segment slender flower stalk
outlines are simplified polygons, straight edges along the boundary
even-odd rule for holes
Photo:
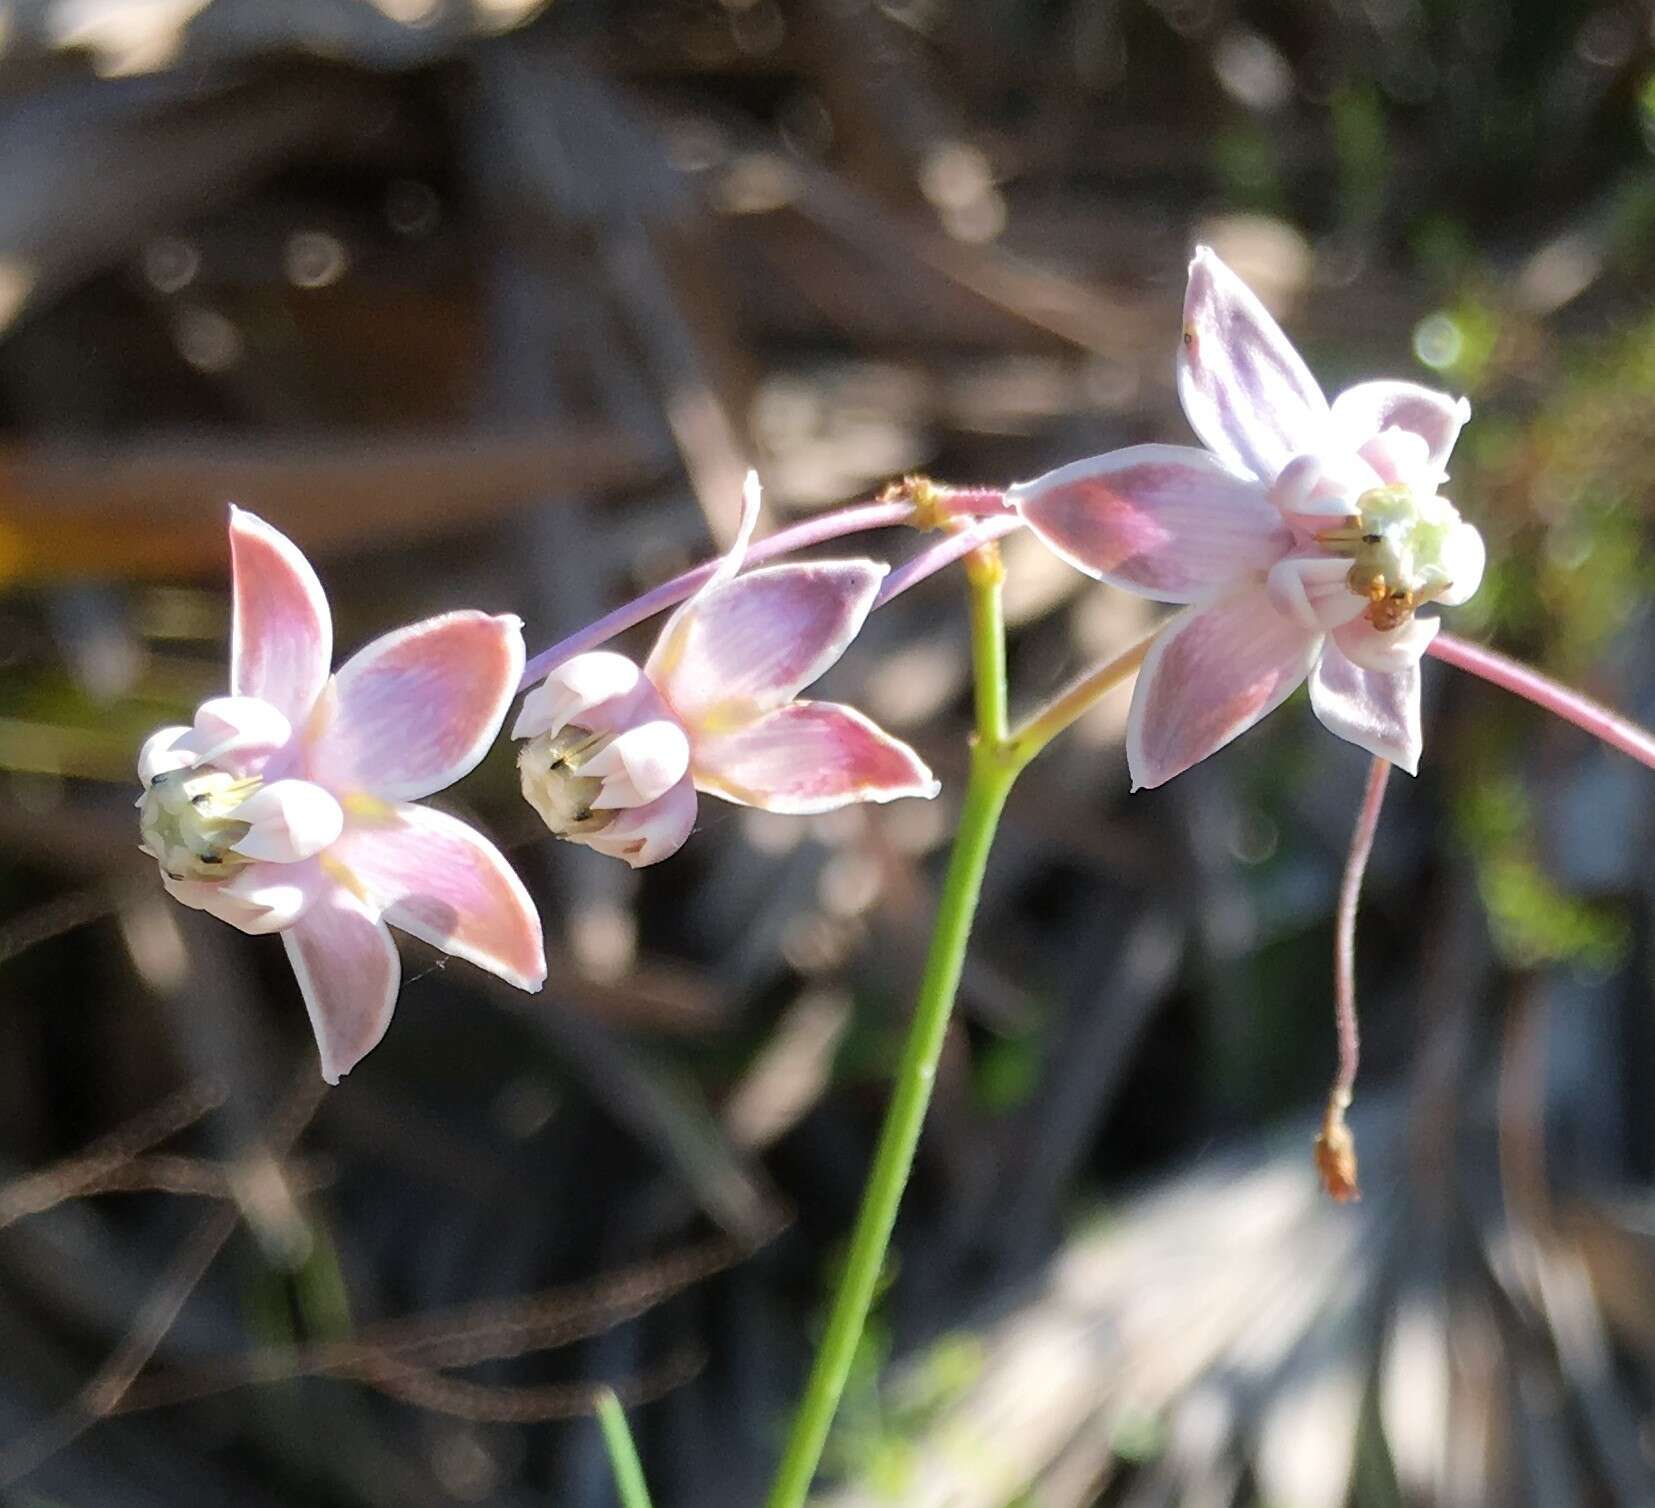
[[[1328,1194],[1342,1203],[1360,1198],[1355,1142],[1344,1117],[1352,1101],[1359,1056],[1359,1029],[1356,1008],[1355,956],[1356,919],[1362,882],[1376,836],[1391,764],[1378,755],[1372,761],[1340,887],[1336,920],[1334,971],[1338,1066],[1315,1147],[1316,1161]]]
[[[906,526],[928,529],[942,527],[949,519],[1010,514],[1001,491],[985,488],[956,489],[940,487],[922,478],[913,478],[889,488],[879,500],[816,515],[749,546],[744,563],[750,569],[802,549],[878,529]],[[602,645],[624,631],[691,597],[713,577],[721,562],[721,556],[673,577],[556,643],[527,661],[520,688],[527,689],[564,661]],[[883,602],[924,577],[917,573],[886,593]],[[946,554],[932,569],[939,569],[957,557]],[[1008,533],[1018,522],[1012,518],[1003,528]]]
[[[1026,764],[1060,733],[1080,718],[1105,695],[1138,672],[1160,631],[1159,626],[1120,654],[1084,673],[1048,704],[1023,722],[1011,736],[1010,742],[1020,764]]]
[[[972,641],[978,723],[968,783],[925,970],[894,1089],[828,1323],[806,1391],[795,1414],[786,1451],[768,1499],[769,1508],[801,1508],[807,1499],[874,1297],[927,1108],[963,965],[987,860],[1004,804],[1021,766],[1008,756],[1005,740],[1005,667],[1001,597],[1003,575],[987,546],[971,562]]]
[[[1599,703],[1556,682],[1535,669],[1496,652],[1449,634],[1439,634],[1425,652],[1528,700],[1655,770],[1655,733]]]
[[[1022,527],[1022,520],[1015,515],[1007,513],[988,517],[959,528],[923,550],[892,570],[882,584],[874,604],[875,608],[882,607],[904,592],[982,546],[998,540]]]
[[[596,1411],[622,1508],[652,1508],[641,1462],[629,1428],[624,1410],[618,1397],[611,1388],[599,1389],[596,1400]]]

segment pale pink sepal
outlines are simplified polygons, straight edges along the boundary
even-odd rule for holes
[[[644,670],[685,722],[717,731],[782,705],[815,680],[840,658],[868,615],[888,566],[865,560],[776,565],[745,573],[700,596],[659,640]]]
[[[364,790],[389,800],[411,800],[445,788],[469,772],[487,752],[514,697],[525,658],[520,618],[462,610],[426,620],[380,637],[353,656],[339,672],[310,749],[310,768],[315,777],[337,790]]]
[[[579,841],[598,852],[622,860],[634,868],[646,867],[670,857],[685,843],[693,831],[698,809],[698,801],[694,785],[687,777],[655,800],[645,805],[617,811],[611,821],[600,830],[582,836]]]
[[[1351,564],[1348,560],[1319,556],[1295,556],[1280,560],[1270,568],[1266,578],[1266,591],[1273,606],[1312,632],[1324,632],[1357,618],[1366,608],[1366,601],[1351,591],[1348,582]]]
[[[1331,732],[1415,776],[1423,745],[1420,709],[1420,670],[1417,662],[1401,670],[1388,673],[1364,669],[1350,661],[1330,638],[1309,681],[1310,702],[1317,717]]]
[[[329,887],[294,925],[282,932],[283,942],[303,995],[319,1049],[322,1077],[334,1085],[381,1040],[390,1022],[400,981],[400,963],[391,934],[370,905],[342,886]]]
[[[1134,789],[1157,787],[1226,745],[1278,706],[1307,677],[1323,638],[1275,611],[1262,586],[1248,588],[1209,605],[1186,608],[1169,622],[1152,644],[1138,677],[1128,718],[1127,757]]]
[[[1322,446],[1329,412],[1325,397],[1300,356],[1255,294],[1207,247],[1198,247],[1189,269],[1182,341],[1178,358],[1178,390],[1187,419],[1210,451],[1269,484],[1295,454]]]
[[[1361,667],[1384,673],[1396,672],[1417,664],[1440,628],[1438,618],[1415,616],[1396,629],[1384,631],[1377,630],[1364,618],[1358,618],[1333,630],[1332,636],[1345,656]]]
[[[1259,481],[1230,470],[1204,450],[1170,445],[1139,445],[1073,463],[1009,490],[1006,497],[1035,533],[1063,559],[1106,582],[1157,600],[1188,603],[1268,567],[1290,547],[1293,537]]]
[[[248,934],[261,935],[278,932],[296,922],[328,884],[316,863],[284,863],[254,862],[242,868],[223,881],[209,882],[160,876],[165,890],[183,905],[202,910]]]
[[[737,803],[779,813],[806,814],[828,811],[857,801],[885,802],[904,797],[934,798],[940,786],[918,755],[853,708],[826,702],[796,702],[777,709],[726,735],[697,741],[693,774],[697,788]]]
[[[537,911],[517,875],[493,844],[464,822],[430,807],[401,803],[374,816],[354,819],[328,856],[342,868],[341,882],[355,884],[383,919],[452,956],[462,958],[529,992],[540,989],[546,974],[542,931]]]
[[[272,705],[296,726],[302,724],[328,678],[332,653],[332,623],[327,601],[313,569],[295,544],[256,516],[232,505],[229,530],[232,553],[233,605],[230,663],[231,694],[259,699]]]
[[[1337,395],[1331,407],[1331,417],[1336,435],[1344,445],[1356,450],[1375,436],[1392,427],[1418,434],[1426,446],[1426,462],[1440,477],[1462,429],[1470,416],[1470,404],[1464,397],[1457,399],[1413,383],[1389,380],[1381,380],[1358,384]]]
[[[235,811],[235,819],[251,824],[249,832],[233,845],[234,851],[256,860],[290,863],[314,856],[335,841],[343,830],[344,814],[335,796],[321,787],[305,780],[289,778],[264,785]]]

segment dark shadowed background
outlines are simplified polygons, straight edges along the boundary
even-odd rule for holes
[[[1331,390],[1365,375],[1413,377],[1472,397],[1451,491],[1490,542],[1491,578],[1453,622],[1644,718],[1655,717],[1650,536],[1655,493],[1655,53],[1648,5],[1604,0],[347,0],[11,0],[0,23],[0,1501],[34,1506],[612,1504],[589,1397],[605,1381],[628,1398],[659,1508],[757,1505],[836,1268],[915,982],[963,768],[967,666],[960,582],[940,577],[876,617],[828,684],[916,743],[946,782],[939,801],[784,820],[707,802],[693,843],[645,874],[549,840],[516,794],[509,750],[439,800],[499,837],[544,909],[553,975],[532,999],[404,941],[405,989],[385,1044],[326,1094],[283,950],[169,903],[136,845],[134,751],[225,683],[227,500],[287,529],[319,564],[344,649],[454,605],[521,612],[533,651],[729,539],[743,468],[762,468],[772,526],[910,471],[999,484],[1123,443],[1187,439],[1171,383],[1186,256],[1205,239],[1260,289]],[[889,1277],[831,1452],[833,1508],[1340,1508],[1646,1505],[1655,1500],[1655,1045],[1650,776],[1488,687],[1427,661],[1425,772],[1392,782],[1359,938],[1366,1055],[1356,1108],[1366,1199],[1338,1208],[1317,1193],[1308,1144],[1333,1063],[1330,914],[1366,759],[1319,729],[1302,700],[1162,791],[1127,796],[1120,692],[1043,758],[1013,796]],[[1019,538],[1008,543],[1014,696],[1022,706],[1142,631],[1154,609],[1094,586]]]

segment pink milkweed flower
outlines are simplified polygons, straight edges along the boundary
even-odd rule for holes
[[[523,793],[553,833],[643,868],[673,854],[695,826],[698,790],[743,805],[792,814],[820,813],[855,802],[935,796],[940,786],[914,751],[849,706],[794,699],[840,658],[870,612],[887,567],[865,560],[778,564],[738,575],[759,510],[759,481],[749,473],[738,539],[708,581],[671,616],[644,667],[608,650],[581,654],[556,667],[526,698],[511,735],[526,742],[519,759]]]
[[[1127,752],[1134,789],[1158,786],[1230,742],[1280,704],[1307,676],[1316,717],[1338,735],[1414,774],[1421,750],[1419,661],[1439,625],[1414,613],[1428,601],[1454,606],[1471,598],[1481,580],[1485,556],[1482,538],[1437,491],[1470,405],[1408,382],[1374,381],[1351,387],[1329,404],[1299,355],[1253,293],[1204,246],[1191,261],[1177,374],[1181,405],[1206,450],[1152,443],[1080,461],[1012,489],[1007,496],[1040,539],[1079,569],[1142,596],[1190,605],[1170,619],[1152,643],[1138,677],[1128,721]]]
[[[497,849],[474,828],[417,802],[469,773],[492,744],[516,690],[524,660],[520,619],[477,612],[452,612],[394,631],[367,645],[331,676],[332,626],[327,600],[308,561],[290,540],[250,513],[231,507],[233,610],[229,695],[202,703],[191,727],[165,727],[146,740],[139,757],[142,846],[161,866],[163,885],[175,898],[250,933],[281,932],[318,1041],[323,1078],[334,1084],[383,1037],[397,997],[401,969],[386,922],[529,991],[540,989],[546,972],[539,918],[523,886]]]

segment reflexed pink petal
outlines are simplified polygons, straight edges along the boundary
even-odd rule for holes
[[[1141,445],[1076,462],[1009,490],[1007,498],[1042,541],[1077,568],[1124,589],[1163,601],[1189,602],[1268,567],[1288,550],[1292,536],[1259,482],[1229,470],[1205,451],[1188,447]]]
[[[699,591],[703,594],[734,578],[740,571],[760,514],[762,494],[759,476],[755,470],[749,469],[744,476],[741,514],[734,540],[712,576]]]
[[[1323,638],[1275,611],[1262,585],[1244,590],[1209,605],[1187,608],[1172,618],[1153,643],[1137,679],[1128,720],[1127,755],[1134,789],[1157,787],[1226,745],[1279,705],[1305,678],[1316,658]]]
[[[290,540],[254,515],[232,505],[230,523],[234,596],[229,685],[233,694],[258,698],[271,704],[297,726],[302,724],[327,680],[332,656],[332,623],[326,599],[311,564]]]
[[[1309,683],[1310,701],[1317,717],[1330,731],[1374,755],[1386,759],[1414,776],[1422,749],[1420,717],[1420,673],[1417,661],[1403,670],[1388,673],[1364,669],[1351,662],[1330,638]]]
[[[146,740],[140,751],[137,763],[137,771],[142,784],[147,788],[157,775],[188,766],[194,762],[195,756],[188,747],[180,748],[175,746],[192,731],[188,726],[174,725],[159,729]]]
[[[252,859],[288,863],[306,859],[322,851],[339,837],[344,825],[344,814],[333,794],[313,783],[297,779],[282,779],[263,786],[234,812],[237,820],[252,824],[249,832],[233,846],[235,851]]]
[[[329,852],[327,863],[339,865],[383,919],[444,952],[474,964],[527,991],[539,990],[547,974],[540,922],[535,907],[512,868],[492,843],[469,825],[443,812],[410,803],[400,803],[376,816],[353,819],[342,837]]]
[[[1413,383],[1383,380],[1359,384],[1337,395],[1331,407],[1333,426],[1342,443],[1356,450],[1386,429],[1393,427],[1419,435],[1426,444],[1427,465],[1441,474],[1461,430],[1471,415],[1467,399],[1455,399]]]
[[[662,629],[649,663],[675,663],[680,654],[685,631],[704,599],[721,588],[738,574],[744,561],[760,513],[761,489],[757,472],[749,469],[744,478],[742,506],[737,532],[730,548],[720,559],[712,573],[696,592],[673,612]],[[649,678],[659,684],[660,677],[651,674]]]
[[[669,857],[681,847],[693,831],[698,807],[695,786],[685,778],[656,800],[645,805],[618,811],[612,821],[599,831],[580,835],[575,840],[603,854],[623,860],[634,868],[646,867]]]
[[[1475,594],[1482,580],[1486,563],[1486,548],[1479,531],[1472,525],[1462,522],[1452,531],[1444,547],[1442,565],[1449,572],[1452,584],[1436,599],[1442,606],[1457,606],[1467,601]]]
[[[790,814],[817,813],[860,801],[884,802],[906,796],[933,797],[940,787],[916,753],[853,709],[833,703],[799,702],[776,709],[732,733],[696,740],[693,774],[698,789],[744,805]]]
[[[208,913],[248,934],[261,935],[283,930],[299,919],[327,883],[314,862],[289,864],[260,862],[247,865],[222,882],[178,880],[162,874],[163,887],[180,903]]]
[[[318,1045],[323,1079],[333,1085],[382,1039],[394,1009],[400,981],[400,965],[394,941],[371,907],[341,885],[329,886],[296,924],[284,931],[283,940],[306,1005]]]
[[[694,735],[697,725],[712,731],[742,723],[791,699],[838,660],[867,617],[887,567],[865,559],[777,565],[748,572],[699,597],[661,637],[644,670]]]
[[[1306,453],[1294,457],[1281,472],[1270,490],[1271,498],[1288,523],[1310,534],[1334,526],[1336,522],[1356,514],[1356,504],[1362,493],[1382,485],[1382,477],[1356,452],[1336,450]]]
[[[603,789],[591,804],[595,811],[650,804],[681,780],[690,768],[690,744],[683,728],[676,720],[661,719],[625,729],[606,747],[579,767],[581,775],[604,780]]]
[[[1397,628],[1383,631],[1376,629],[1364,618],[1359,618],[1333,630],[1333,636],[1345,656],[1363,668],[1386,673],[1394,672],[1416,665],[1440,627],[1439,619],[1415,616]]]
[[[1187,419],[1205,444],[1220,458],[1271,484],[1293,455],[1322,448],[1326,441],[1328,406],[1319,386],[1290,342],[1256,296],[1209,248],[1199,247],[1191,263],[1178,368],[1178,389]]]
[[[525,658],[520,619],[463,610],[426,620],[383,636],[354,655],[337,674],[333,715],[313,738],[308,762],[313,777],[337,791],[367,791],[391,800],[411,800],[444,788],[470,771],[487,752],[515,695]]]
[[[648,685],[640,668],[626,656],[610,651],[595,651],[579,655],[553,668],[542,682],[527,694],[510,734],[514,740],[559,732],[571,722],[594,731],[611,731],[630,717],[634,700]]]
[[[1360,455],[1368,462],[1387,484],[1400,484],[1413,487],[1429,496],[1442,476],[1431,465],[1429,448],[1424,438],[1409,430],[1391,427],[1374,436],[1361,446]]]
[[[1325,632],[1359,616],[1367,606],[1366,600],[1349,590],[1350,561],[1322,556],[1299,556],[1281,560],[1271,569],[1266,579],[1266,589],[1272,604],[1276,609],[1313,632]]]

